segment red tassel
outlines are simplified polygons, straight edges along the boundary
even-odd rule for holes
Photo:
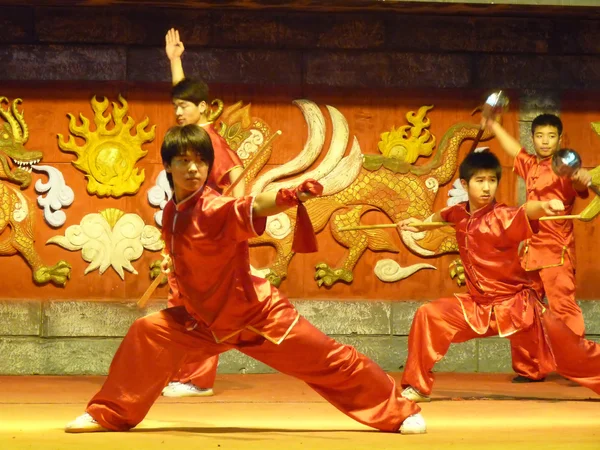
[[[297,253],[313,253],[318,251],[318,247],[315,234],[314,229],[306,208],[303,203],[299,203],[297,209],[296,223],[294,233],[294,237],[292,246],[292,250]]]

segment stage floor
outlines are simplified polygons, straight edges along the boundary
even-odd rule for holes
[[[600,450],[600,396],[559,377],[551,377],[544,383],[512,385],[509,374],[438,374],[433,402],[421,406],[429,429],[426,435],[405,436],[372,430],[353,421],[328,404],[301,382],[279,374],[269,375],[220,375],[217,379],[214,397],[197,399],[159,399],[141,425],[127,433],[66,434],[62,431],[65,424],[83,412],[87,401],[101,386],[104,377],[0,377],[0,450],[27,449],[78,450],[111,449],[177,449],[260,450],[317,449],[337,450],[374,449],[485,449],[520,450],[579,449]],[[398,381],[401,374],[392,374]]]

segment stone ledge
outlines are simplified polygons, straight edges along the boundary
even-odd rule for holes
[[[374,360],[386,371],[397,371],[403,369],[407,356],[407,337],[393,336],[383,336],[379,337],[369,336],[343,336],[335,335],[331,337],[341,343],[352,346],[359,352]]]
[[[52,301],[43,304],[42,335],[46,337],[59,337],[96,336],[121,337],[125,335],[129,327],[134,320],[167,307],[164,302],[153,303],[143,310],[139,310],[134,303]],[[324,333],[329,334],[390,335],[390,302],[294,300],[294,304],[300,313]]]
[[[185,53],[183,63],[186,74],[193,77],[200,77],[208,83],[221,83],[269,85],[302,85],[302,77],[301,55],[297,52],[270,50],[188,49]],[[127,56],[127,80],[136,81],[159,82],[170,81],[170,67],[162,48],[129,48]]]
[[[0,352],[3,356],[0,360],[0,375],[32,375],[36,374],[49,375],[106,375],[111,361],[121,341],[119,338],[109,339],[85,338],[61,339],[50,339],[23,337],[0,337]]]
[[[309,85],[350,87],[388,88],[392,87],[407,88],[427,87],[436,88],[456,88],[471,86],[471,56],[456,54],[426,53],[366,52],[361,53],[328,51],[318,52],[312,51],[305,54],[305,83]]]
[[[600,335],[600,301],[579,301],[578,303],[582,310],[584,318],[585,324],[585,330],[587,334],[592,335]]]
[[[221,354],[219,358],[218,373],[229,374],[269,373],[274,373],[278,372],[266,365],[236,350],[232,350],[225,353]]]
[[[0,301],[0,336],[40,336],[41,314],[41,302],[37,301],[6,301]]]
[[[153,302],[143,310],[137,309],[134,302],[50,301],[46,302],[21,300],[0,300],[0,336],[88,337],[123,337],[132,322],[138,318],[165,308],[166,301]],[[388,301],[346,301],[297,299],[292,301],[302,315],[325,333],[335,335],[386,336],[408,336],[415,310],[425,302],[417,301],[392,302]],[[583,311],[587,333],[594,335],[600,334],[600,301],[578,301]]]
[[[360,335],[390,335],[390,323],[391,307],[390,302],[374,301],[341,301],[303,300],[299,299],[292,302],[301,315],[326,334],[343,335],[355,334]]]
[[[476,340],[472,340],[464,343],[451,344],[449,351],[434,367],[434,372],[477,372],[478,362],[477,355],[479,342]]]
[[[56,338],[50,339],[35,337],[0,337],[0,353],[3,357],[0,361],[0,375],[106,375],[114,354],[122,340],[118,338]],[[469,373],[476,372],[499,373],[512,373],[509,340],[500,338],[486,338],[452,345],[448,353],[434,368],[434,372],[456,372]],[[388,371],[398,371],[403,369],[407,358],[407,337],[399,336],[331,336],[342,343],[351,345]],[[232,350],[220,355],[219,373],[273,373],[274,370],[262,363],[251,358],[236,350]],[[600,335],[590,335],[588,339],[600,343]]]
[[[600,57],[594,56],[517,55],[480,55],[475,61],[475,74],[474,85],[479,87],[496,89],[500,86],[504,89],[584,89],[597,87],[600,82]]]
[[[393,302],[392,304],[391,331],[393,335],[408,335],[409,333],[414,315],[419,306],[420,306],[427,302],[421,301],[404,301],[400,302]]]
[[[419,17],[403,15],[390,15],[386,24],[387,34],[385,47],[413,51],[438,51],[481,52],[510,53],[544,53],[548,52],[549,39],[554,30],[553,22],[549,19],[506,17],[461,17],[431,16]]]
[[[126,54],[124,48],[105,46],[66,46],[58,45],[52,46],[34,45],[28,46],[18,45],[0,47],[0,80],[81,80],[92,81],[125,80],[126,74]]]
[[[496,337],[488,337],[490,338],[478,339],[478,361],[477,372],[496,373],[508,373],[512,372],[512,363],[510,347],[510,342],[508,339]]]
[[[90,43],[113,44],[140,44],[164,46],[166,32],[171,26],[186,29],[183,38],[186,46],[195,45],[205,45],[209,44],[211,29],[211,13],[200,10],[181,10],[146,8],[142,10],[131,7],[120,8],[108,7],[80,8],[64,7],[36,8],[35,30],[39,41],[51,43]],[[163,58],[167,59],[163,51]]]
[[[130,326],[136,319],[163,309],[167,305],[163,303],[153,303],[141,310],[133,302],[129,303],[72,301],[52,301],[43,303],[42,328],[42,336],[47,337],[124,337]]]

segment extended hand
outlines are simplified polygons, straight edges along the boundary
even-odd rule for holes
[[[297,197],[300,202],[304,202],[312,198],[319,196],[323,193],[323,187],[318,181],[311,179],[306,179],[297,189]]]
[[[163,259],[160,264],[161,271],[166,274],[170,274],[172,266],[172,261],[170,255],[162,253]]]
[[[314,197],[322,195],[323,187],[318,181],[311,179],[307,179],[294,189],[287,188],[283,188],[278,191],[276,199],[276,205],[286,205],[290,207],[297,205],[300,202],[304,202]]]
[[[422,222],[414,218],[409,218],[401,221],[396,224],[398,229],[401,231],[419,232],[420,231],[417,227],[413,226],[414,223],[418,223]]]
[[[492,118],[487,118],[482,116],[481,120],[480,121],[480,128],[482,129],[486,129],[491,132],[492,131],[494,126],[497,122],[497,121]]]
[[[576,190],[580,191],[584,190],[591,184],[592,178],[589,172],[585,169],[581,168],[571,178],[574,186]]]
[[[184,51],[184,46],[180,39],[178,30],[171,28],[167,33],[165,37],[165,50],[167,55],[170,60],[181,57]]]

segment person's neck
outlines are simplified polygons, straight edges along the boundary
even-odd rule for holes
[[[469,202],[469,212],[472,214],[481,209],[486,207],[489,204],[485,204],[477,205],[470,201]]]
[[[184,201],[193,195],[198,191],[195,191],[191,192],[186,190],[182,190],[176,187],[175,186],[174,193],[174,199],[176,204],[180,203]]]
[[[203,116],[198,120],[199,121],[195,124],[202,127],[205,126],[209,125],[211,122],[207,117]]]
[[[540,156],[540,155],[536,153],[536,157],[538,162],[544,161],[552,158],[553,154],[548,156]]]

